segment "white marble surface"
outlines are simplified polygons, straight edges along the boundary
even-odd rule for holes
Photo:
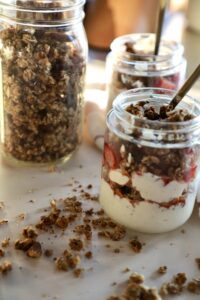
[[[9,250],[8,258],[13,262],[13,270],[5,277],[0,277],[0,300],[7,300],[81,300],[105,300],[108,296],[117,291],[117,287],[110,285],[114,282],[123,283],[128,277],[129,273],[122,272],[126,267],[145,275],[147,284],[158,287],[178,272],[186,272],[189,278],[196,277],[200,275],[194,259],[200,256],[199,230],[200,221],[197,217],[197,210],[195,209],[193,216],[183,227],[173,232],[160,235],[151,235],[139,234],[139,239],[146,243],[140,254],[134,254],[128,247],[128,240],[137,234],[131,231],[124,241],[108,243],[112,245],[111,249],[106,248],[107,241],[101,240],[94,236],[91,248],[95,257],[87,262],[83,260],[85,271],[84,277],[79,279],[74,278],[71,273],[59,272],[55,271],[52,260],[43,257],[37,260],[28,259],[24,254],[19,251]],[[94,185],[93,192],[97,193],[99,189],[99,183],[101,160],[101,154],[96,150],[85,144],[80,149],[67,165],[55,172],[49,172],[45,170],[28,170],[11,168],[2,163],[0,169],[0,201],[4,201],[5,207],[0,213],[0,218],[9,219],[8,225],[2,225],[0,231],[0,240],[8,236],[14,241],[19,235],[20,228],[39,219],[42,209],[49,205],[49,200],[70,195],[70,188],[65,185],[71,182],[73,177],[81,182],[85,186],[90,183]],[[68,238],[73,235],[69,230],[67,235],[49,240],[45,234],[42,238],[44,244],[53,247],[55,255],[62,252],[67,243]],[[156,278],[154,272],[160,265],[168,265],[168,271],[166,275]],[[192,299],[196,300],[200,297],[184,294],[174,299],[181,300]],[[21,222],[16,222],[16,218],[20,213],[25,213],[25,220]],[[121,247],[121,252],[117,254],[113,253],[113,249]],[[185,233],[180,232],[184,227]],[[81,163],[83,168],[78,168]],[[32,199],[35,203],[29,203]],[[85,205],[89,205],[86,200]]]

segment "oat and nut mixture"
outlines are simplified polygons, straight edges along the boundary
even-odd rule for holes
[[[74,151],[81,140],[81,131],[82,113],[84,81],[86,66],[85,55],[81,44],[77,35],[73,30],[66,26],[56,27],[36,27],[17,25],[6,25],[0,32],[0,37],[2,44],[2,48],[0,54],[2,62],[3,104],[4,125],[3,140],[4,154],[24,162],[47,163],[52,162],[70,155]],[[35,9],[40,7],[39,1],[29,1],[30,7]],[[26,18],[26,13],[19,12],[22,18]],[[33,21],[37,19],[37,14],[33,14]],[[53,3],[47,4],[46,10]],[[18,1],[22,6],[24,1]],[[64,17],[61,12],[60,20]],[[48,19],[50,14],[46,14]]]

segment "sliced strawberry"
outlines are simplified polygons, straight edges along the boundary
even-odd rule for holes
[[[108,144],[105,144],[104,147],[104,159],[105,161],[111,169],[112,169],[116,168],[117,164],[117,161],[116,156],[114,152]]]
[[[168,177],[167,176],[163,176],[162,178],[164,185],[165,186],[169,184],[172,180]]]
[[[160,78],[156,78],[155,83],[154,82],[155,87],[168,89],[173,90],[177,89],[176,88],[176,84],[172,82],[165,78],[161,77]]]
[[[196,176],[196,172],[197,166],[196,165],[193,165],[189,171],[184,174],[184,181],[186,182],[190,182],[193,178],[194,180],[195,174]]]

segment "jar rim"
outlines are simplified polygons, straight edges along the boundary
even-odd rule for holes
[[[153,33],[132,33],[134,34],[129,34],[117,37],[117,38],[113,40],[110,47],[111,51],[116,54],[123,63],[131,65],[134,64],[141,64],[154,65],[157,63],[161,63],[166,61],[176,56],[182,57],[184,53],[184,48],[182,44],[175,41],[164,38],[161,39],[161,45],[169,49],[172,47],[171,52],[170,54],[161,54],[157,55],[151,54],[134,54],[123,50],[119,48],[124,45],[125,42],[129,42],[134,40],[134,39],[138,40],[141,38],[146,38],[148,37],[155,38],[155,34]],[[138,60],[138,57],[140,57],[144,60]],[[146,58],[146,60],[143,59]]]
[[[70,1],[64,0],[38,0],[35,5],[31,5],[31,1],[28,0],[24,1],[24,5],[17,5],[15,0],[0,0],[0,20],[7,23],[14,25],[16,24],[35,27],[59,27],[71,25],[81,22],[85,15],[82,8],[84,5],[86,0],[74,0]]]
[[[137,88],[128,90],[121,93],[117,96],[113,103],[113,110],[119,113],[124,114],[124,116],[127,116],[132,119],[139,121],[141,121],[150,126],[154,124],[157,125],[159,124],[163,126],[163,130],[165,126],[165,125],[169,126],[185,127],[185,126],[189,127],[198,124],[200,129],[200,114],[194,118],[193,119],[181,122],[168,122],[163,120],[161,121],[142,119],[128,112],[123,108],[122,103],[123,100],[132,97],[130,96],[135,96],[139,95],[142,96],[145,92],[149,92],[149,95],[156,95],[158,99],[158,95],[161,96],[168,97],[169,101],[169,95],[171,99],[174,95],[175,95],[176,91],[162,88],[146,87],[142,88]],[[188,95],[187,95],[183,98],[185,98],[193,102],[198,105],[200,110],[200,103],[194,98]],[[131,99],[130,103],[134,101],[132,100]],[[160,93],[156,93],[154,92],[159,92],[160,90]]]
[[[68,11],[72,9],[75,9],[84,5],[86,0],[75,0],[70,3],[68,0],[57,0],[59,1],[51,0],[39,0],[38,2],[41,6],[37,8],[38,7],[31,8],[28,5],[26,8],[26,5],[22,6],[16,4],[16,0],[0,0],[0,8],[5,8],[9,10],[13,10],[25,12],[42,12],[46,11],[47,12],[51,12],[56,10],[58,12]],[[50,4],[54,4],[53,8],[52,6],[51,8]],[[57,5],[59,6],[55,6],[55,3],[59,4]],[[23,3],[26,4],[26,2]],[[41,5],[45,4],[44,5],[44,6]],[[48,6],[49,3],[49,8]]]
[[[138,88],[123,92],[117,96],[113,104],[113,108],[108,112],[106,120],[107,127],[118,136],[125,140],[146,146],[160,148],[180,148],[187,147],[192,144],[200,143],[200,102],[189,95],[185,96],[179,105],[182,103],[181,108],[187,108],[191,113],[190,109],[195,110],[196,117],[188,121],[178,122],[154,121],[140,118],[126,111],[125,107],[134,102],[133,97],[137,98],[135,102],[148,100],[157,105],[158,101],[158,95],[163,104],[169,103],[172,97],[176,92],[173,90],[157,88]],[[142,133],[142,136],[138,136],[133,135],[135,130]],[[115,125],[112,122],[113,118],[119,121],[114,121],[119,125]],[[169,139],[166,140],[167,135]]]

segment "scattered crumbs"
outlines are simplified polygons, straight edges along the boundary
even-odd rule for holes
[[[195,260],[199,269],[200,269],[200,258],[196,258]]]
[[[78,268],[73,271],[74,275],[76,278],[81,278],[79,277],[83,276],[84,270],[83,268]]]
[[[186,233],[186,230],[185,229],[181,229],[181,233],[184,234]]]
[[[5,256],[5,250],[4,252],[1,248],[0,250],[0,258]]]
[[[78,239],[73,238],[75,239],[70,239],[69,244],[70,248],[72,249],[70,250],[79,251],[83,249],[83,244],[82,240]]]
[[[168,245],[172,246],[175,244],[171,243]]]
[[[87,189],[92,189],[93,185],[92,187],[92,184],[89,184],[87,187]]]
[[[113,252],[118,254],[119,252],[120,254],[120,249],[119,248],[115,248]]]
[[[163,265],[165,266],[160,266],[157,271],[157,273],[161,275],[166,274],[167,270],[167,266]]]
[[[47,171],[50,173],[56,172],[57,170],[56,166],[55,165],[51,165],[53,166],[48,167]]]
[[[41,257],[42,253],[42,248],[40,243],[35,241],[36,242],[33,242],[32,246],[28,249],[26,253],[28,257],[33,258],[37,258]]]
[[[16,221],[19,222],[23,221],[24,220],[26,215],[24,214],[26,213],[22,213],[16,216]]]
[[[118,284],[116,282],[112,282],[111,285],[112,286],[116,286]]]
[[[157,290],[153,288],[150,288],[145,285],[143,285],[144,280],[144,276],[137,273],[136,273],[131,274],[131,275],[126,283],[126,285],[124,290],[121,295],[111,296],[106,299],[109,300],[118,300],[127,299],[127,300],[142,299],[161,300],[161,297],[159,295]]]
[[[51,249],[47,249],[44,251],[44,255],[47,257],[51,257],[53,254],[53,250]]]
[[[106,244],[105,246],[106,248],[110,248],[112,246],[110,244]]]
[[[174,283],[175,283],[180,286],[181,284],[181,286],[185,284],[187,280],[187,278],[186,274],[182,272],[183,273],[177,273],[174,277],[173,279]]]
[[[0,273],[5,274],[6,274],[10,271],[12,270],[12,263],[9,261],[5,261],[1,264],[0,265]]]
[[[84,167],[81,165],[79,165],[80,170],[82,168]]]
[[[94,256],[93,255],[91,251],[89,251],[85,253],[85,257],[88,259],[90,259]]]
[[[5,205],[3,201],[0,201],[0,210],[3,209],[4,209]]]
[[[126,273],[132,271],[127,267],[121,272]]]
[[[29,200],[29,203],[35,203],[35,200],[31,200],[33,199]]]
[[[4,248],[8,247],[10,243],[10,238],[6,238],[1,242],[1,246]]]
[[[8,220],[0,220],[0,225],[3,225],[8,223]]]
[[[188,252],[185,256],[185,258],[188,258],[190,255]]]
[[[138,253],[140,253],[142,249],[143,246],[141,242],[136,238],[134,239],[129,241],[129,244],[130,246],[133,251],[133,252]]]

